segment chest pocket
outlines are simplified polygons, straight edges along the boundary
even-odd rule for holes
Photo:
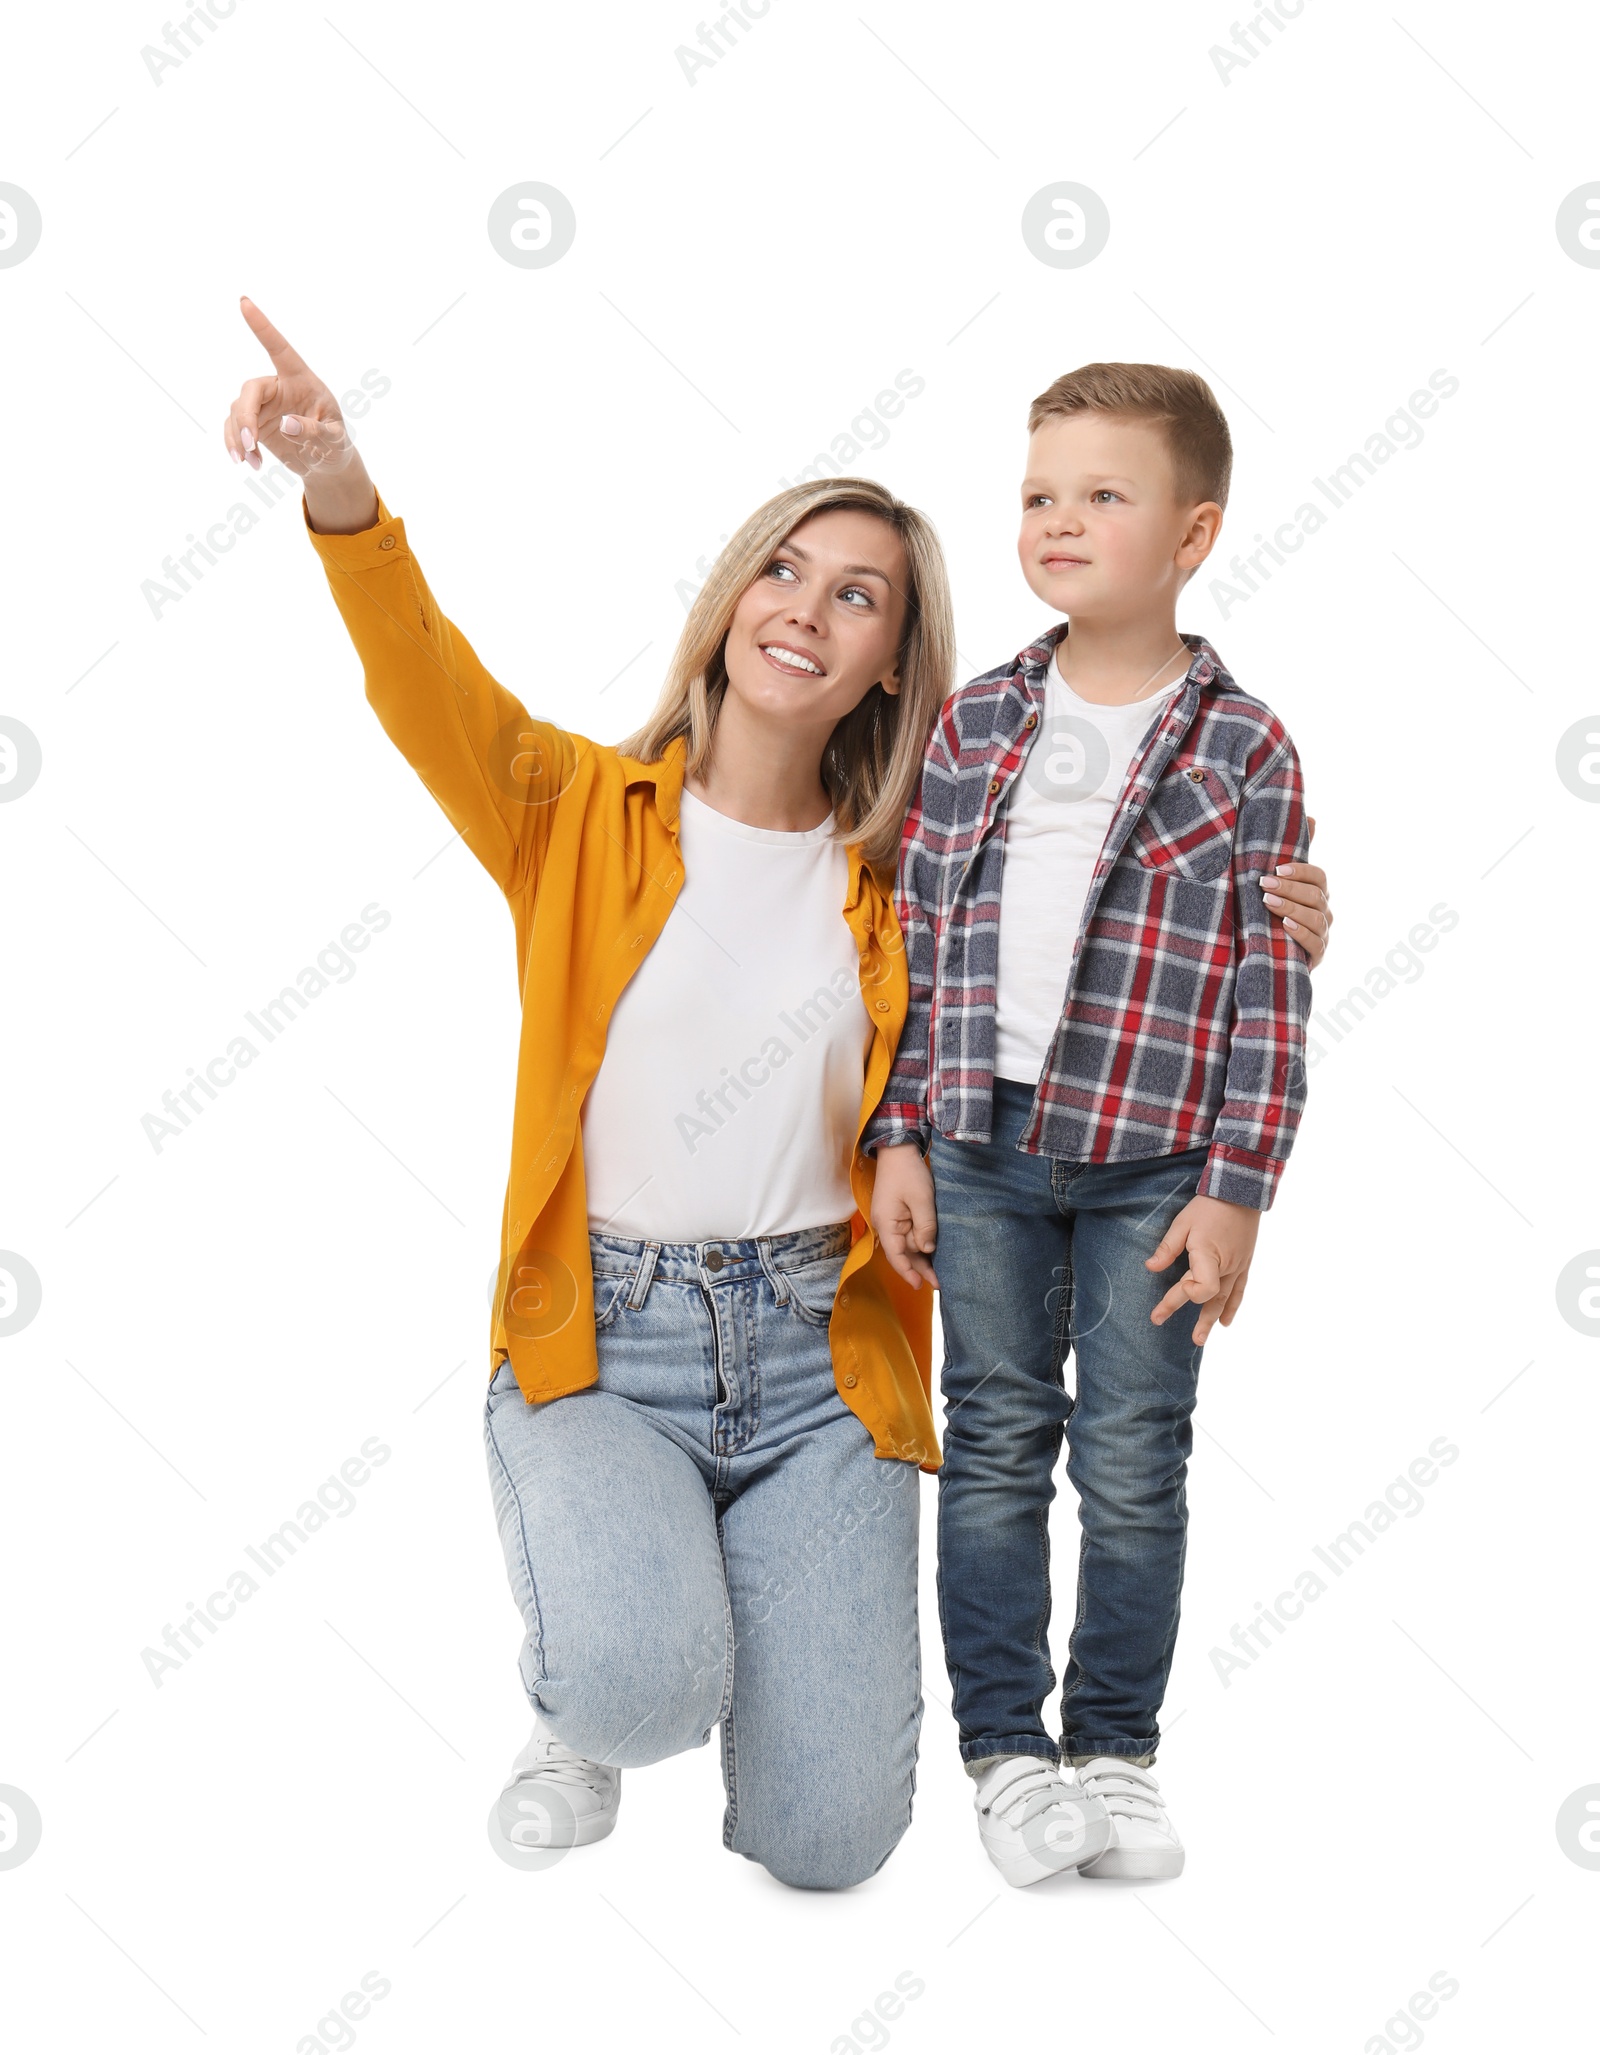
[[[1199,882],[1215,882],[1229,874],[1237,815],[1237,791],[1216,768],[1187,764],[1171,765],[1156,786],[1143,813],[1128,840],[1127,851],[1145,869]]]

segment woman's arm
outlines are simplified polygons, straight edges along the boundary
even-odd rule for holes
[[[578,744],[565,730],[531,717],[518,699],[489,674],[464,636],[439,609],[408,546],[403,523],[386,509],[347,433],[334,396],[253,303],[242,301],[244,317],[273,360],[274,376],[246,382],[223,430],[231,456],[258,469],[263,447],[303,480],[305,525],[365,671],[366,694],[381,722],[475,855],[509,895],[535,880],[557,800],[571,780]]]

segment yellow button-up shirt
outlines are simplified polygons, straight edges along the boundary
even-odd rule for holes
[[[512,913],[523,1006],[512,1145],[491,1336],[491,1375],[507,1357],[527,1401],[550,1401],[598,1382],[580,1109],[605,1053],[607,1027],[620,995],[669,917],[684,879],[678,831],[686,746],[679,740],[652,764],[530,716],[515,696],[488,673],[461,632],[438,608],[404,533],[379,496],[377,525],[351,536],[307,531],[365,671],[366,696],[389,735],[506,896]],[[906,959],[888,875],[877,874],[850,844],[844,917],[858,945],[861,991],[873,1027],[850,1175],[856,1213],[828,1331],[837,1389],[872,1434],[877,1455],[935,1470],[940,1461],[930,1403],[932,1289],[910,1289],[888,1263],[869,1225],[875,1161],[859,1152],[859,1137],[883,1092],[907,1008]]]

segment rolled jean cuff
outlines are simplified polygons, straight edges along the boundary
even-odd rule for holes
[[[1064,1740],[1061,1759],[1072,1767],[1078,1767],[1097,1757],[1114,1757],[1142,1767],[1149,1767],[1154,1761],[1159,1736],[1140,1743],[1121,1738],[1101,1744],[1087,1743],[1075,1737],[1070,1744]]]
[[[997,1739],[966,1741],[959,1743],[963,1764],[969,1766],[984,1760],[1023,1755],[1035,1755],[1052,1764],[1059,1763],[1060,1752],[1055,1743],[1043,1736],[1030,1735]]]

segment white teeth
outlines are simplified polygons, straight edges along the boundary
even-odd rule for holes
[[[764,646],[767,654],[787,666],[801,670],[813,675],[821,675],[821,667],[803,657],[780,646],[769,645]]]

